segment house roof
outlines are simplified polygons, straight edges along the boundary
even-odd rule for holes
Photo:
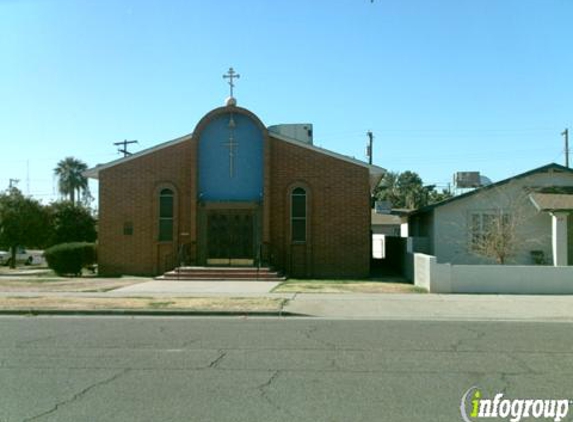
[[[399,215],[389,214],[382,214],[378,213],[377,214],[375,210],[371,210],[371,225],[401,225],[401,218]]]
[[[573,169],[555,163],[551,163],[546,165],[497,182],[465,193],[425,207],[413,211],[408,215],[412,216],[432,211],[436,208],[446,205],[452,202],[470,197],[478,193],[493,189],[506,184],[514,180],[524,178],[539,173],[544,173],[550,170],[552,170],[569,173],[573,174]]]
[[[573,211],[573,195],[571,194],[536,193],[531,193],[529,197],[539,212],[540,211],[552,212],[555,211]]]

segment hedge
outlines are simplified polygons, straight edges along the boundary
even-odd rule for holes
[[[72,243],[64,243],[53,246],[47,249],[44,254],[49,267],[59,275],[81,275],[82,268],[96,263],[96,247],[94,243],[82,242],[74,242]]]

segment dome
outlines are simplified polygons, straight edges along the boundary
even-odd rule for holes
[[[237,105],[237,101],[236,98],[232,97],[228,97],[225,102],[225,105],[229,107],[233,107]]]

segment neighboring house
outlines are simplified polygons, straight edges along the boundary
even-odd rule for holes
[[[407,210],[394,210],[389,203],[383,204],[377,201],[374,208],[371,212],[372,252],[372,268],[373,274],[390,273],[400,274],[403,272],[404,254],[406,250],[407,224]]]
[[[479,264],[500,263],[495,259],[484,256],[483,244],[487,231],[497,224],[498,232],[508,233],[496,239],[497,244],[491,246],[498,249],[506,248],[505,264],[529,265],[538,264],[573,265],[573,170],[557,164],[550,164],[426,207],[410,213],[408,221],[413,252],[419,252],[435,256],[439,263],[464,264]]]
[[[208,266],[252,266],[268,263],[292,276],[307,277],[367,277],[370,269],[370,194],[385,173],[384,169],[314,146],[311,125],[282,125],[267,127],[252,111],[236,106],[234,98],[230,98],[225,106],[210,111],[198,122],[193,133],[87,171],[88,176],[99,180],[99,230],[98,247],[99,269],[102,274],[161,274],[183,262],[188,265]]]
[[[388,213],[378,213],[374,208],[371,212],[371,229],[373,234],[377,234],[389,236],[401,236],[401,231],[402,218],[401,216]]]

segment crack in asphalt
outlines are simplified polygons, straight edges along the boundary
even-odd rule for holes
[[[199,339],[190,339],[192,340],[188,340],[182,343],[180,347],[185,349],[186,348],[191,345],[199,341]]]
[[[20,348],[24,346],[32,344],[36,342],[47,341],[53,340],[59,337],[60,337],[60,335],[54,334],[50,335],[49,335],[32,339],[28,340],[18,341],[15,345],[16,348]]]
[[[286,408],[282,407],[280,404],[276,403],[269,397],[267,392],[268,388],[272,386],[273,382],[274,384],[282,371],[276,369],[266,382],[256,387],[259,392],[261,397],[273,408],[278,411],[283,412],[289,416],[296,420],[294,415]]]
[[[217,368],[220,362],[226,357],[227,353],[226,351],[224,352],[220,352],[220,355],[214,360],[210,362],[207,368],[211,369],[216,368]]]
[[[512,353],[507,353],[507,357],[508,356],[513,360],[523,369],[524,369],[527,374],[534,374],[538,372],[534,370],[533,370],[522,357],[515,354],[513,354],[517,352],[510,352]]]
[[[460,338],[456,340],[454,344],[452,344],[451,349],[454,352],[464,352],[458,349],[462,346],[467,342],[474,342],[478,343],[484,338],[486,334],[484,330],[479,330],[469,327],[465,327],[465,331],[466,331],[474,335],[476,337],[468,338]]]
[[[318,331],[318,327],[316,326],[312,326],[307,330],[303,332],[304,336],[308,339],[316,342],[322,345],[327,347],[328,349],[333,351],[338,350],[336,344],[323,340],[320,339],[315,337],[315,335]]]
[[[264,393],[264,389],[268,388],[276,379],[281,371],[279,370],[275,370],[269,379],[265,382],[256,387],[257,389],[261,391],[262,395]]]
[[[506,373],[507,372],[504,372],[500,373],[501,377],[502,378],[500,378],[503,384],[503,388],[500,391],[505,395],[507,395],[508,390],[512,387],[512,383],[509,379],[510,374]]]
[[[100,381],[94,383],[85,388],[79,392],[75,394],[70,398],[57,403],[50,409],[37,415],[24,419],[23,422],[27,422],[39,419],[45,416],[52,414],[56,412],[61,408],[78,400],[85,396],[88,392],[100,386],[106,385],[111,383],[131,371],[132,370],[128,368],[121,371],[117,373],[112,376]]]

